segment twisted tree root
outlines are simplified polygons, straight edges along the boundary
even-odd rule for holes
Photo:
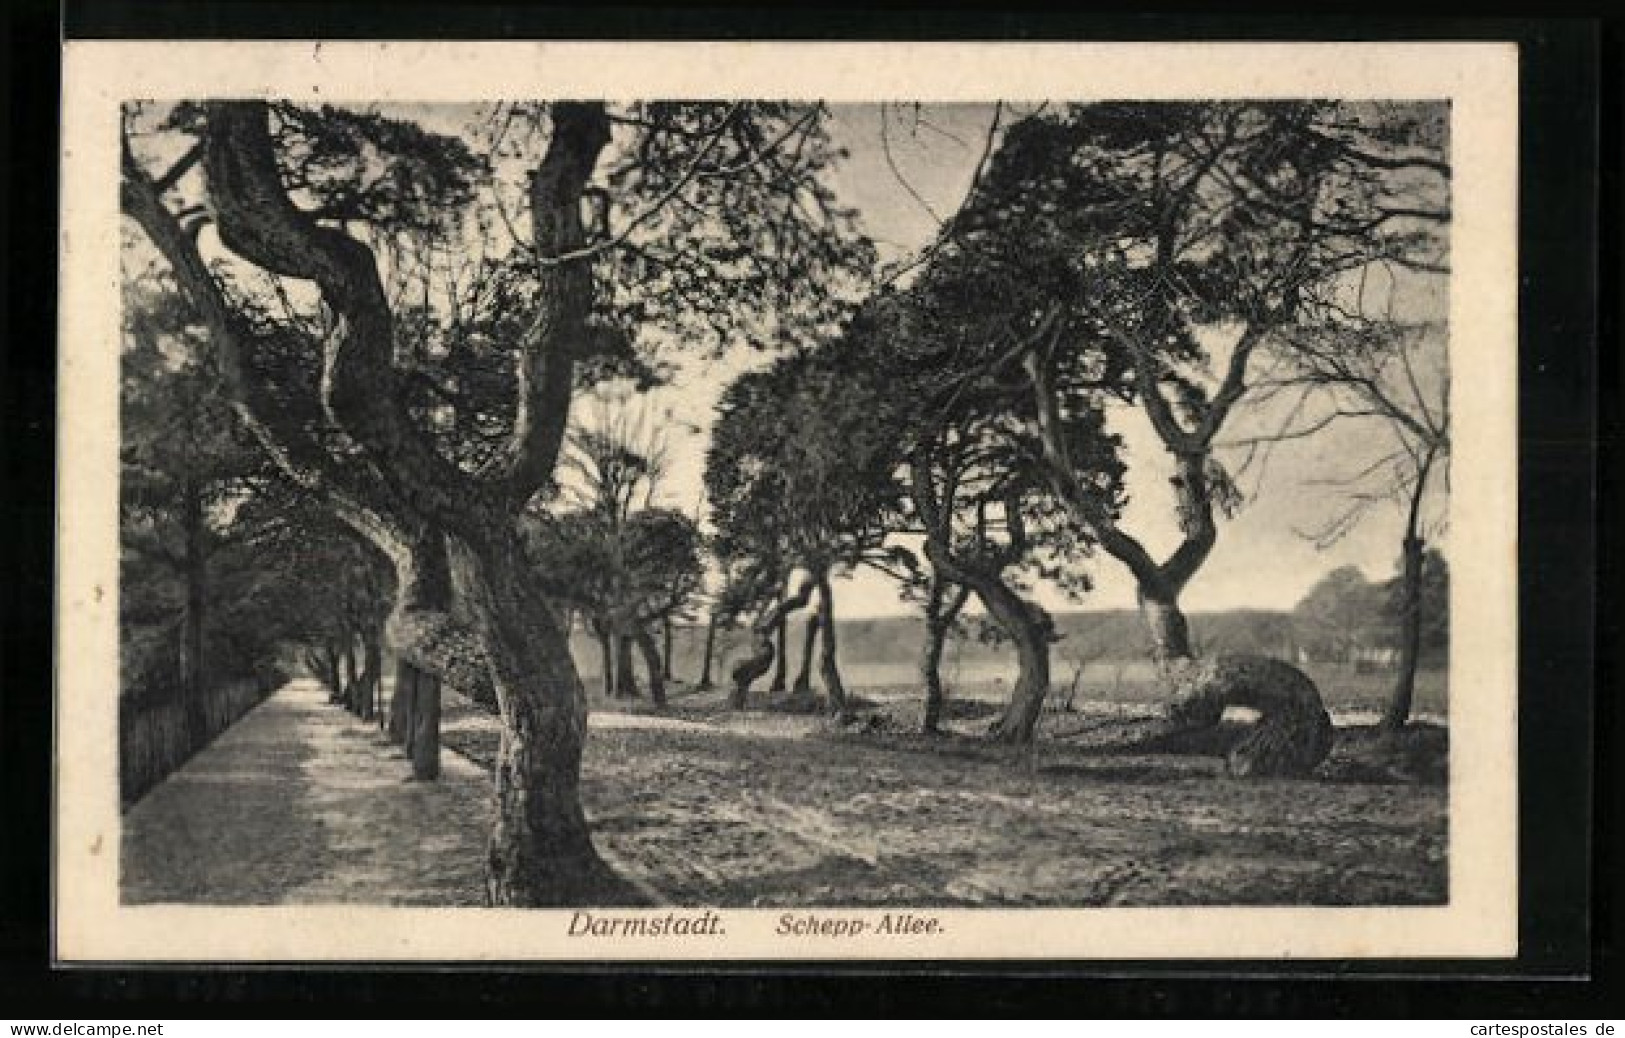
[[[1300,777],[1311,775],[1332,749],[1333,727],[1316,685],[1302,671],[1280,660],[1256,655],[1225,655],[1206,660],[1177,660],[1164,671],[1177,698],[1169,712],[1169,720],[1184,730],[1217,726],[1227,706],[1243,706],[1260,712],[1260,718],[1225,754],[1228,772],[1235,777],[1267,776]]]

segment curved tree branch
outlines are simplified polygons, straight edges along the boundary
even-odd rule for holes
[[[1030,354],[1024,359],[1029,381],[1034,393],[1045,473],[1058,498],[1078,522],[1093,532],[1103,548],[1130,569],[1136,579],[1143,583],[1162,580],[1160,568],[1137,539],[1123,531],[1078,482],[1061,428],[1058,401],[1044,364],[1036,354]]]
[[[292,204],[281,181],[268,122],[269,106],[258,101],[210,103],[203,157],[211,205],[223,244],[272,274],[314,281],[340,322],[338,332],[327,342],[322,383],[323,402],[331,419],[361,445],[398,497],[440,519],[463,514],[477,495],[477,486],[435,451],[408,418],[397,394],[399,377],[394,362],[393,320],[371,249],[343,232],[319,225]]]
[[[519,398],[512,438],[495,469],[504,483],[508,499],[520,507],[552,476],[564,438],[572,387],[575,353],[583,347],[593,292],[593,274],[589,257],[564,258],[584,244],[580,204],[587,183],[611,132],[603,103],[560,103],[553,109],[553,136],[530,184],[533,241],[536,255],[556,258],[540,267],[538,275],[541,307],[524,347],[519,366]]]
[[[1231,410],[1246,392],[1249,361],[1264,337],[1265,327],[1250,322],[1232,349],[1224,378],[1209,404],[1200,424],[1190,438],[1203,448],[1210,447],[1215,436],[1228,417]]]
[[[227,386],[233,412],[281,472],[291,482],[330,501],[346,523],[385,546],[403,542],[400,521],[363,502],[377,500],[384,488],[366,485],[366,468],[336,466],[321,448],[298,431],[298,422],[280,413],[279,405],[247,373],[247,351],[252,342],[252,332],[237,318],[198,249],[196,240],[162,203],[158,186],[126,150],[121,167],[120,204],[122,212],[136,222],[172,268],[177,280],[208,329],[217,364]]]

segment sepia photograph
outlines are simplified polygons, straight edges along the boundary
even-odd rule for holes
[[[957,45],[974,66],[919,45],[562,45],[77,43],[67,49],[65,113],[61,715],[88,718],[58,740],[58,933],[63,958],[878,958],[1484,955],[1516,952],[1515,99],[1516,55],[1495,45],[1098,45],[1042,63],[1025,47]]]

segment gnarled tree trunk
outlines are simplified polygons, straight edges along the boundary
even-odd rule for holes
[[[1018,677],[1004,713],[989,733],[996,741],[1020,744],[1032,743],[1049,687],[1049,647],[1054,627],[1046,611],[1022,599],[1003,579],[999,570],[1010,556],[1006,552],[996,564],[988,565],[957,557],[950,542],[952,523],[937,498],[924,457],[916,457],[911,463],[912,496],[927,526],[925,553],[935,576],[973,591],[1017,647]],[[1018,555],[1025,538],[1018,509],[1009,512],[1014,549]]]
[[[407,675],[412,667],[403,660],[397,657],[387,710],[386,732],[392,742],[406,750],[413,723],[411,716],[412,701],[411,688],[413,679]]]
[[[331,641],[324,645],[322,652],[323,680],[329,690],[328,701],[333,704],[342,704],[344,695],[344,684],[342,670],[342,657],[339,648]]]
[[[990,732],[995,741],[1025,745],[1033,741],[1050,685],[1049,648],[1052,632],[1051,620],[1039,607],[1025,601],[1000,580],[975,589],[989,612],[1012,639],[1018,657],[1018,676],[1005,710]]]
[[[971,589],[983,603],[989,613],[1011,639],[1017,652],[1018,672],[1016,681],[1006,708],[989,733],[996,741],[1019,744],[1029,743],[1033,740],[1050,684],[1049,647],[1053,633],[1053,622],[1040,607],[1023,599],[999,576],[974,567],[956,564],[939,548],[934,555],[928,542],[927,550],[933,564],[956,582]]]
[[[1228,771],[1235,776],[1308,776],[1325,759],[1333,743],[1333,726],[1315,684],[1292,665],[1266,656],[1224,655],[1208,660],[1192,660],[1170,665],[1166,673],[1177,699],[1170,718],[1176,724],[1200,729],[1217,724],[1227,706],[1240,706],[1259,711],[1260,717],[1226,755]]]
[[[342,699],[345,709],[351,713],[359,715],[360,711],[359,699],[361,692],[359,666],[355,649],[355,638],[353,632],[346,632],[342,653],[344,685]]]
[[[617,698],[637,698],[641,693],[633,663],[633,652],[635,636],[623,630],[618,630],[614,636],[615,650],[615,676],[613,692]]]
[[[530,584],[514,520],[555,470],[573,387],[573,367],[593,304],[591,260],[578,255],[586,240],[580,201],[609,137],[609,122],[602,103],[554,103],[548,149],[529,182],[533,247],[539,257],[536,316],[522,345],[514,426],[508,445],[477,475],[468,475],[439,454],[407,413],[395,360],[394,321],[371,248],[342,230],[320,224],[295,206],[281,175],[266,102],[208,102],[201,155],[211,212],[223,246],[273,275],[315,283],[339,330],[323,342],[321,404],[365,458],[339,457],[307,434],[248,361],[257,332],[230,303],[180,218],[166,207],[162,193],[178,172],[152,179],[127,148],[121,158],[120,203],[164,255],[209,329],[237,416],[285,474],[394,559],[398,577],[389,638],[402,661],[467,694],[492,697],[505,725],[496,771],[497,810],[488,857],[488,896],[495,905],[608,904],[638,900],[595,853],[578,797],[585,705],[566,637],[551,608]],[[454,561],[456,596],[439,595],[449,555]]]
[[[751,630],[751,645],[748,654],[736,662],[731,671],[733,685],[729,700],[731,709],[742,709],[746,704],[751,684],[769,671],[776,658],[782,659],[782,652],[774,645],[774,632],[782,629],[784,619],[788,614],[804,607],[809,600],[815,585],[813,581],[804,581],[795,594],[783,598],[754,623]]]

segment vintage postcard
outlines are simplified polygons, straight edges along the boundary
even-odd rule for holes
[[[1491,958],[1517,954],[1517,49],[1501,44],[1133,44],[117,42],[69,42],[64,58],[55,933],[60,961]]]

